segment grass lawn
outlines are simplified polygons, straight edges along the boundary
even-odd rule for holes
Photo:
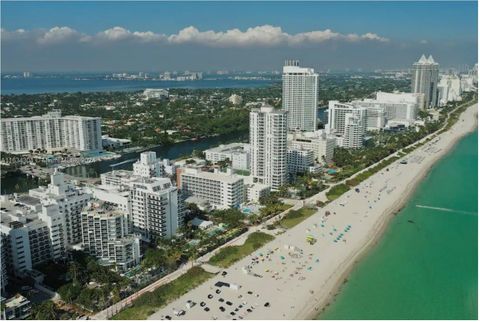
[[[328,191],[327,191],[326,196],[330,202],[336,199],[349,190],[349,188],[347,185],[343,184],[339,184],[334,186]]]
[[[143,295],[134,301],[132,306],[125,309],[114,316],[110,319],[117,320],[142,320],[146,319],[160,308],[164,306],[203,283],[214,275],[205,271],[199,267],[193,267],[186,273],[177,279],[158,288],[155,291],[147,293]]]
[[[316,208],[310,208],[304,207],[298,210],[293,210],[287,213],[286,216],[279,221],[279,225],[286,229],[289,229],[295,226],[303,221],[312,215],[316,212]]]
[[[274,237],[268,234],[260,232],[255,232],[250,234],[244,244],[240,246],[229,246],[222,249],[215,255],[210,259],[209,264],[221,267],[226,268],[246,256],[250,254],[270,241],[274,239]]]

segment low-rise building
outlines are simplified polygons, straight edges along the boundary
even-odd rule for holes
[[[167,99],[169,96],[169,91],[166,89],[158,89],[148,88],[150,89],[145,89],[143,93],[143,96],[145,100],[156,99]]]
[[[29,300],[20,294],[16,294],[15,296],[4,301],[3,298],[1,303],[2,307],[2,319],[7,320],[26,320],[30,318],[31,312],[31,304]]]
[[[309,172],[310,167],[312,167],[315,163],[315,156],[313,151],[306,149],[290,147],[287,152],[287,156],[288,170],[289,174],[294,175],[300,173],[304,173]]]
[[[204,151],[206,160],[210,161],[214,163],[221,161],[230,160],[232,163],[232,168],[236,170],[249,170],[250,154],[250,145],[245,143],[232,143],[225,145],[221,145],[217,147],[209,149]]]
[[[216,173],[202,171],[197,169],[185,168],[181,173],[181,187],[182,193],[186,196],[194,196],[209,202],[213,208],[223,209],[239,207],[244,201],[244,183],[243,178],[227,173],[221,173],[217,171]]]
[[[288,146],[292,148],[299,149],[310,150],[314,152],[315,161],[318,163],[329,163],[332,161],[334,153],[334,149],[336,145],[335,137],[326,134],[325,131],[320,130],[313,132],[303,132],[299,133],[297,132],[289,134],[288,139]]]

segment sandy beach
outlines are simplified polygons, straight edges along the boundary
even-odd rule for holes
[[[278,236],[271,242],[198,287],[153,314],[149,319],[161,319],[168,315],[173,319],[191,319],[200,320],[223,319],[246,319],[253,320],[276,319],[308,319],[316,317],[323,307],[329,303],[356,263],[369,248],[376,243],[391,219],[403,206],[413,192],[416,186],[428,173],[432,166],[450,150],[459,139],[476,128],[477,115],[477,104],[471,106],[461,115],[459,120],[452,128],[363,182],[354,189],[346,193],[297,226]],[[317,240],[312,245],[306,241],[307,237]],[[186,311],[180,317],[174,314],[181,310]]]

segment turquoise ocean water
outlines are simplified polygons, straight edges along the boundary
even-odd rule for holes
[[[318,318],[323,319],[477,319],[478,313],[477,237],[478,233],[477,185],[478,179],[477,161],[478,157],[478,133],[476,132],[462,139],[447,156],[437,163],[430,173],[418,187],[410,200],[405,207],[391,222],[385,234],[376,246],[359,263],[335,300]],[[417,205],[440,208],[444,209],[421,208]]]

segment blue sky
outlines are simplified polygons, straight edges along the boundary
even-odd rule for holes
[[[2,2],[2,30],[10,32],[20,29],[27,31],[21,34],[9,33],[2,37],[2,65],[8,69],[34,67],[40,69],[60,69],[85,70],[102,67],[101,61],[87,64],[72,51],[72,46],[78,46],[78,55],[98,53],[98,60],[109,56],[108,46],[104,43],[102,49],[85,43],[94,41],[90,37],[117,26],[128,32],[151,32],[154,38],[135,43],[136,52],[131,48],[134,40],[140,38],[124,32],[118,37],[123,43],[116,41],[110,48],[110,60],[105,62],[104,69],[131,68],[140,68],[150,62],[152,50],[164,55],[174,68],[181,68],[182,62],[178,59],[189,60],[184,68],[221,67],[228,64],[243,69],[251,63],[252,69],[261,69],[262,65],[245,56],[271,53],[275,58],[292,54],[313,60],[312,50],[320,50],[319,60],[324,56],[325,63],[317,63],[318,68],[331,68],[352,67],[373,68],[371,58],[377,59],[378,68],[399,67],[427,50],[451,65],[466,63],[470,64],[476,61],[477,31],[477,2],[202,2]],[[265,34],[265,29],[259,29],[256,35],[242,34],[219,42],[220,33],[237,28],[244,33],[247,29],[267,25],[281,28],[281,33],[286,33],[289,40],[269,39],[267,48],[255,40],[258,34]],[[48,56],[52,46],[58,51],[72,56],[70,63],[64,56],[60,61],[48,63],[48,57],[29,58],[29,51]],[[36,39],[55,26],[63,29],[54,30],[55,41],[28,45],[28,40]],[[174,43],[167,38],[190,26],[194,26],[193,35]],[[331,30],[327,41],[324,34],[303,41],[306,32]],[[232,48],[240,49],[244,55],[231,59],[226,59],[221,55],[231,55]],[[116,54],[119,48],[132,52],[131,61],[125,62],[125,54]],[[341,54],[337,62],[335,58],[342,49],[356,52],[349,55]],[[199,51],[199,55],[185,55],[185,49]],[[209,35],[201,33],[211,30],[218,33],[205,40]],[[347,39],[350,34],[358,35],[355,39]],[[272,69],[273,65],[265,64],[264,69]],[[235,43],[246,37],[250,40],[240,43]],[[219,57],[211,64],[211,55]],[[60,37],[66,48],[61,47]],[[279,37],[280,30],[273,37]]]

